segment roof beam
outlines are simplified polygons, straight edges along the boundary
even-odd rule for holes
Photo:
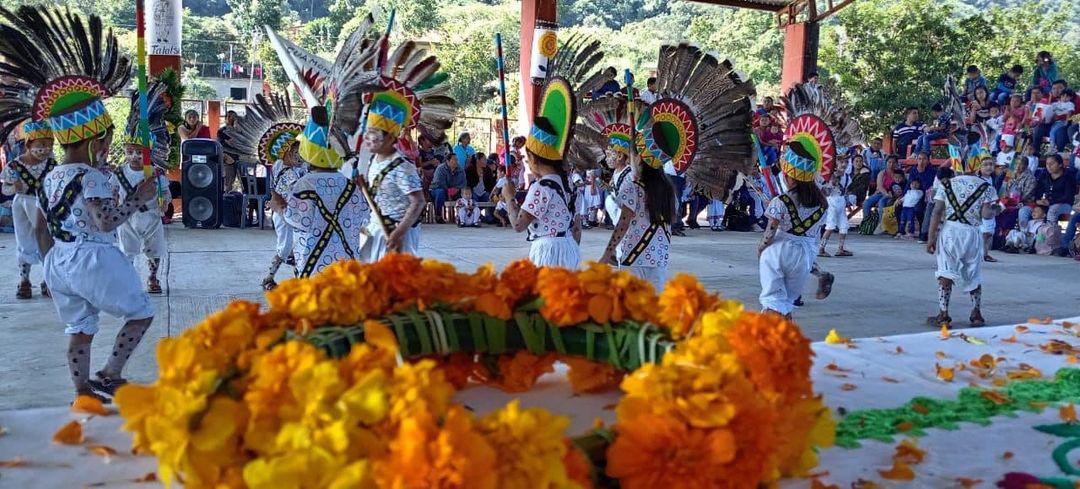
[[[775,13],[785,8],[783,5],[775,5],[747,0],[690,0],[699,3],[705,3],[715,5],[766,11]]]

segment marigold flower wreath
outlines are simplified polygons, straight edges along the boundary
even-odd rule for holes
[[[832,445],[835,425],[810,383],[811,348],[797,326],[776,316],[744,311],[738,303],[717,298],[689,275],[677,275],[659,296],[647,282],[597,263],[581,271],[538,269],[526,261],[513,262],[498,275],[489,266],[467,275],[445,263],[392,254],[378,263],[339,262],[311,279],[286,281],[267,295],[269,310],[238,300],[177,337],[162,340],[156,350],[160,376],[154,384],[124,386],[115,397],[137,453],[157,455],[161,481],[181,480],[186,487],[315,488],[585,488],[618,486],[627,489],[666,487],[748,488],[786,476],[804,475],[817,464],[816,448]],[[616,424],[575,437],[567,436],[568,419],[537,408],[523,409],[515,402],[481,417],[452,401],[454,391],[472,380],[514,392],[526,391],[557,361],[566,362],[574,391],[585,392],[620,385],[625,394],[616,407]]]

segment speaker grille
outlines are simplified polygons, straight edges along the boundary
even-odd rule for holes
[[[197,221],[205,221],[211,218],[214,210],[212,202],[207,197],[201,196],[193,197],[188,204],[187,211],[191,218]]]
[[[203,189],[211,185],[214,180],[214,173],[210,167],[206,164],[192,164],[187,172],[189,181],[195,189]]]

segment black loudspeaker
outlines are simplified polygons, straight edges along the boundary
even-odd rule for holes
[[[215,139],[188,139],[181,144],[181,184],[183,223],[186,228],[218,229],[222,224],[222,147]]]

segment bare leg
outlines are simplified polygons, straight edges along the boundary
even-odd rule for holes
[[[981,286],[970,292],[973,309],[969,318],[972,327],[977,327],[985,325],[985,320],[981,314],[981,301],[982,291]]]
[[[829,240],[834,231],[831,230],[826,230],[823,235],[821,241],[819,248],[819,256],[831,256],[827,253],[826,249]]]
[[[276,285],[275,276],[279,268],[284,261],[280,256],[275,255],[268,271],[267,275],[262,283],[263,288],[266,290],[272,290]]]
[[[92,395],[92,391],[87,383],[89,379],[90,369],[89,364],[93,335],[88,335],[80,333],[69,335],[69,346],[67,354],[68,365],[72,381],[77,394],[86,395]]]
[[[101,377],[111,379],[122,379],[122,371],[131,354],[138,345],[152,322],[153,317],[143,319],[131,320],[122,327],[115,340],[112,353],[108,360],[104,369],[97,374]]]
[[[953,283],[950,279],[944,278],[939,278],[939,315],[927,318],[928,325],[937,327],[943,324],[947,324],[951,322],[949,314],[949,304],[951,297]]]
[[[160,266],[160,258],[148,258],[147,260],[149,269],[148,286],[148,292],[155,294],[159,294],[163,292],[158,277],[158,273]]]

